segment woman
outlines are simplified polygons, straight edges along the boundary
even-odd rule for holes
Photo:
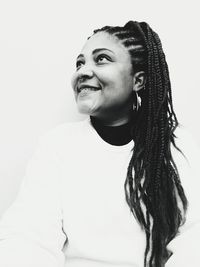
[[[71,81],[79,111],[88,115],[88,120],[60,125],[41,138],[40,144],[29,166],[18,197],[1,221],[0,230],[0,262],[2,266],[40,266],[63,266],[76,267],[127,266],[148,267],[179,266],[179,261],[172,261],[172,265],[168,265],[168,260],[172,253],[167,246],[178,234],[180,226],[184,223],[187,206],[187,201],[172,153],[179,153],[175,144],[175,130],[178,124],[173,108],[168,68],[158,35],[146,23],[129,21],[124,27],[115,27],[107,26],[95,31],[88,39],[76,61],[76,71]],[[12,258],[7,257],[12,253]]]
[[[106,27],[96,31],[83,48],[83,55],[79,56],[76,64],[77,68],[73,81],[73,86],[79,111],[90,115],[94,127],[101,136],[113,145],[122,145],[134,140],[135,144],[129,165],[125,185],[127,203],[146,234],[147,241],[145,255],[145,265],[146,267],[148,254],[150,266],[163,266],[170,255],[167,249],[167,244],[176,236],[179,227],[185,218],[177,202],[179,197],[185,213],[187,202],[171,152],[170,143],[174,144],[174,131],[178,124],[172,105],[170,82],[167,65],[158,35],[145,23],[129,22],[123,28],[117,27]],[[114,131],[104,126],[118,126],[120,130]]]

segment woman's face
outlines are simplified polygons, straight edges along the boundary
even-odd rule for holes
[[[119,125],[128,121],[132,110],[133,100],[133,81],[132,68],[130,56],[127,50],[118,40],[118,39],[104,32],[99,32],[92,36],[86,43],[76,61],[76,71],[72,78],[72,83],[79,112],[97,117],[108,125]]]

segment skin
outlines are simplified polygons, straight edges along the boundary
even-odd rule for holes
[[[144,85],[144,72],[141,71],[134,74],[131,63],[131,59],[127,49],[123,46],[117,38],[104,32],[100,32],[93,35],[85,44],[81,51],[81,54],[78,56],[76,64],[77,68],[72,78],[71,84],[74,91],[76,101],[79,112],[96,117],[106,125],[115,126],[124,124],[130,120],[133,108],[133,92],[142,89]],[[80,93],[78,90],[79,86],[85,84],[100,88],[100,90],[96,90],[94,91],[90,90],[84,93]],[[101,49],[103,48],[107,48],[99,51],[94,51],[97,49]]]

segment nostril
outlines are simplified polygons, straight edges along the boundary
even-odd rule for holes
[[[82,79],[86,78],[89,78],[93,76],[93,70],[92,69],[85,66],[83,67],[78,70],[78,74],[79,78],[84,78]]]
[[[90,79],[94,76],[85,75],[81,75],[78,80],[80,84],[81,83],[82,83],[88,80],[92,80]]]
[[[82,82],[87,78],[86,75],[82,75],[79,79],[80,82]]]

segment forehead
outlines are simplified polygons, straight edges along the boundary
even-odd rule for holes
[[[109,34],[110,33],[103,32],[99,32],[91,36],[89,40],[87,40],[81,51],[82,54],[92,53],[92,51],[99,48],[99,49],[104,48],[108,49],[112,51],[117,55],[125,55],[129,57],[129,54],[127,49],[123,46],[118,38]]]

